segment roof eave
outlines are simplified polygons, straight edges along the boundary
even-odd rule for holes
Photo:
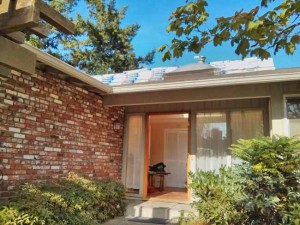
[[[260,75],[255,75],[254,76],[252,72],[251,75],[239,76],[236,77],[232,76],[227,76],[209,79],[204,79],[175,82],[162,82],[149,84],[149,83],[135,85],[125,86],[119,86],[113,87],[113,94],[132,93],[151,91],[171,90],[180,89],[196,88],[213,87],[221,86],[240,85],[246,84],[265,83],[300,80],[300,69],[294,72],[286,73],[275,72],[277,71],[273,69],[273,73],[266,74]]]
[[[37,55],[37,60],[42,63],[51,67],[69,76],[77,79],[85,83],[94,88],[98,89],[101,93],[106,94],[111,94],[113,91],[112,87],[106,85],[95,79],[91,76],[83,72],[64,62],[51,55],[40,50],[28,44],[22,44],[23,47],[29,50]]]

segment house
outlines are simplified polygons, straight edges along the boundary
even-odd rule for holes
[[[231,74],[221,73],[212,66],[201,62],[173,70],[166,74],[163,79],[154,79],[147,82],[109,86],[53,57],[26,44],[21,46],[37,56],[36,70],[34,74],[23,73],[0,66],[0,169],[2,173],[2,183],[0,187],[0,197],[10,196],[18,184],[25,181],[40,182],[61,177],[72,171],[93,178],[100,179],[108,177],[122,180],[129,197],[145,199],[166,197],[178,201],[190,202],[190,192],[184,187],[188,181],[187,173],[198,169],[207,170],[217,169],[222,165],[230,165],[237,162],[226,149],[240,138],[251,138],[261,135],[294,135],[300,133],[300,68],[269,70],[246,72],[237,71]],[[165,192],[148,193],[148,166],[164,161],[168,175],[164,176]],[[125,78],[120,75],[116,83],[121,84]],[[145,71],[143,77],[144,81],[149,78],[149,72]]]

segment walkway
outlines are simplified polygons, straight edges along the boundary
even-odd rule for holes
[[[128,222],[129,218],[121,217],[114,219],[104,223],[103,225],[159,225],[161,224],[151,223],[147,223],[135,222],[129,221]],[[175,225],[178,223],[176,222],[171,222],[167,224],[165,225]]]
[[[170,202],[152,201],[128,200],[127,210],[124,217],[120,217],[109,221],[103,224],[106,225],[157,225],[160,223],[154,223],[134,222],[129,220],[133,218],[157,218],[163,220],[168,221],[167,225],[173,225],[177,224],[178,219],[183,212],[189,212],[193,211],[189,204],[185,204]]]

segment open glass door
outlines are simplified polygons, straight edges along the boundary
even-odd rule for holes
[[[245,110],[235,110],[223,112],[213,112],[197,113],[196,117],[197,159],[197,169],[207,171],[211,171],[213,170],[218,171],[221,166],[229,166],[240,163],[240,160],[233,158],[227,148],[232,144],[236,144],[238,139],[249,139],[261,136],[264,134],[264,118],[262,109],[249,109]]]
[[[129,194],[137,195],[141,196],[143,187],[143,179],[144,157],[144,115],[128,115],[127,126],[127,135],[125,147],[124,157],[125,161],[125,183],[126,193]]]
[[[149,131],[147,136],[149,140],[148,163],[151,168],[148,172],[148,177],[147,198],[151,200],[160,200],[172,202],[174,201],[187,203],[189,199],[188,196],[187,185],[189,138],[189,113],[165,113],[163,114],[155,114],[149,115],[148,124]],[[164,169],[156,169],[155,165],[164,164]]]

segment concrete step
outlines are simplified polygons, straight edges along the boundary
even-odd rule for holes
[[[165,219],[170,220],[178,219],[182,214],[183,213],[187,214],[189,212],[194,212],[195,214],[195,210],[193,210],[189,204],[172,203],[168,202],[149,201],[131,200],[128,203],[126,214],[126,217],[130,218],[135,217],[157,218]]]

